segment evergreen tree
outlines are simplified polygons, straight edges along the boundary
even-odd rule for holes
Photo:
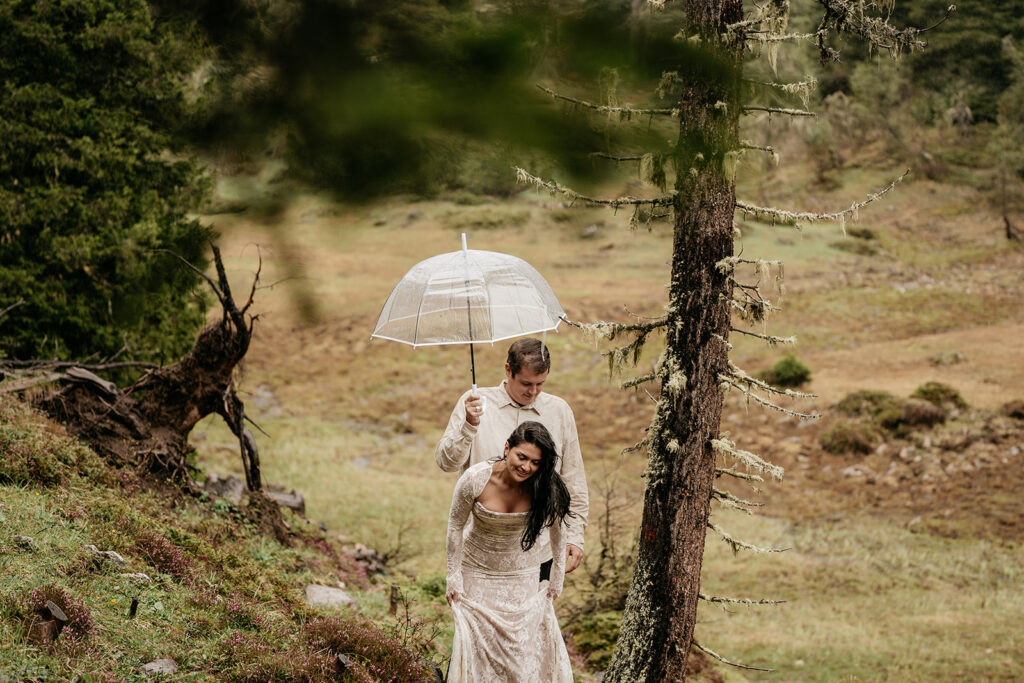
[[[205,301],[191,290],[197,277],[159,249],[169,249],[199,264],[211,233],[187,213],[203,196],[207,184],[195,163],[177,156],[172,131],[183,122],[189,108],[181,86],[199,54],[195,46],[173,37],[155,23],[145,0],[0,0],[0,311],[22,299],[25,303],[10,310],[0,326],[0,356],[81,359],[92,355],[109,356],[123,349],[132,360],[171,361],[189,348],[204,319]]]
[[[773,396],[807,397],[788,389],[781,389],[751,377],[729,359],[730,331],[759,337],[771,344],[794,342],[748,329],[744,323],[760,322],[775,308],[761,287],[776,262],[741,258],[733,253],[734,214],[738,212],[782,223],[853,220],[859,208],[889,191],[898,180],[860,204],[832,213],[795,212],[754,205],[736,197],[734,170],[739,156],[747,151],[775,152],[740,140],[740,117],[766,111],[776,115],[813,116],[812,111],[761,104],[771,91],[806,95],[810,83],[756,83],[745,78],[744,51],[758,49],[775,71],[778,46],[788,41],[815,40],[823,61],[839,59],[828,38],[841,31],[895,55],[924,47],[916,29],[898,29],[888,22],[885,1],[818,0],[824,15],[813,34],[789,31],[789,0],[768,0],[745,15],[742,0],[684,0],[678,37],[701,51],[675,63],[663,75],[659,95],[668,102],[657,108],[612,107],[557,95],[579,106],[647,121],[652,116],[669,116],[678,128],[676,143],[667,154],[637,154],[624,150],[607,156],[616,160],[639,159],[644,179],[664,189],[672,179],[672,192],[650,199],[589,197],[519,169],[520,180],[584,204],[634,208],[637,222],[657,211],[671,211],[674,225],[668,302],[664,317],[625,324],[601,323],[583,326],[591,333],[612,340],[622,337],[633,339],[608,353],[613,368],[637,361],[649,335],[664,333],[666,347],[651,373],[627,381],[624,386],[661,385],[654,416],[644,440],[632,449],[647,452],[646,488],[636,563],[613,659],[604,678],[608,681],[636,683],[684,680],[691,646],[726,661],[694,640],[698,601],[764,603],[773,601],[707,596],[699,591],[705,538],[709,529],[736,550],[766,550],[733,538],[711,520],[712,503],[749,511],[753,503],[740,499],[715,481],[722,477],[762,482],[762,475],[781,478],[782,469],[734,446],[719,430],[725,391],[732,390],[759,404],[799,417],[812,418],[774,403]],[[664,9],[665,1],[647,5]]]

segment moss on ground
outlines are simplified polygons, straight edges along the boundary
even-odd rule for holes
[[[0,399],[0,577],[0,679],[46,678],[109,681],[140,677],[140,666],[159,657],[172,658],[191,680],[276,681],[403,681],[430,680],[429,655],[439,656],[406,609],[404,622],[385,617],[379,622],[348,609],[314,610],[305,605],[302,588],[309,583],[349,586],[359,600],[375,591],[372,584],[330,537],[318,530],[296,532],[292,548],[260,534],[238,507],[147,484],[129,472],[108,470],[90,450],[60,434],[60,430],[9,399]],[[31,636],[37,612],[49,599],[71,619],[56,639],[48,643]],[[86,549],[89,545],[121,555],[124,565]],[[293,529],[307,527],[301,518],[289,517]],[[339,670],[339,655],[344,655],[344,671]]]

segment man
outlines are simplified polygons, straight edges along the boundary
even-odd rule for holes
[[[444,434],[436,449],[435,458],[439,467],[446,472],[464,472],[469,466],[501,455],[507,438],[520,423],[530,420],[539,421],[548,429],[561,456],[559,471],[571,495],[570,511],[575,517],[568,517],[566,573],[573,571],[583,558],[583,537],[588,515],[588,493],[577,430],[572,410],[564,399],[541,392],[550,371],[550,353],[540,340],[528,338],[516,341],[510,346],[505,366],[506,378],[500,386],[479,388],[475,397],[472,390],[466,392],[456,404]],[[552,564],[550,559],[541,566],[541,580],[545,580]],[[542,541],[545,546],[549,543],[546,532]]]

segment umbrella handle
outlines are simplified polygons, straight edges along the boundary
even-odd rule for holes
[[[480,396],[477,390],[478,389],[477,384],[473,383],[471,391],[471,396],[475,398],[480,397],[481,416],[486,412],[486,406],[487,404],[486,397]]]

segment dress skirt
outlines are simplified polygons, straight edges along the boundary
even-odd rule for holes
[[[572,669],[551,599],[547,597],[548,581],[538,583],[538,567],[505,573],[487,572],[463,566],[464,594],[453,607],[455,630],[452,657],[447,679],[451,683],[573,683]]]

